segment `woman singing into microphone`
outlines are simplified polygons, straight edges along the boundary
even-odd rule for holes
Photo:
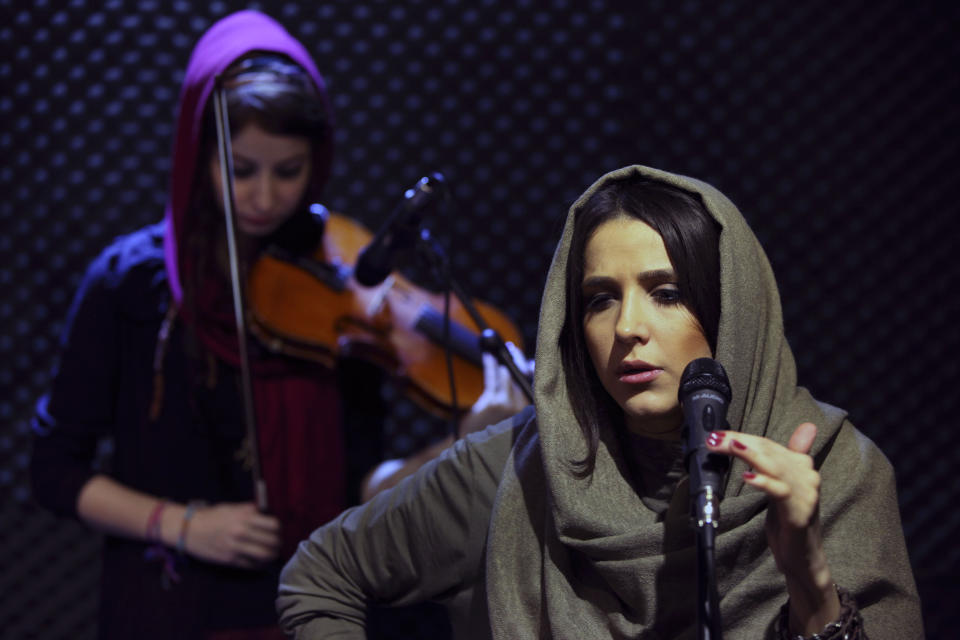
[[[817,401],[797,383],[794,360],[784,335],[778,290],[766,256],[738,210],[722,194],[703,182],[635,165],[603,176],[572,206],[545,285],[538,333],[534,407],[461,441],[402,484],[316,530],[287,565],[282,576],[278,603],[284,628],[299,638],[362,637],[363,613],[369,603],[398,604],[431,598],[447,604],[457,638],[693,638],[696,630],[697,565],[682,454],[678,383],[688,362],[701,357],[715,358],[726,368],[733,394],[727,417],[732,428],[710,434],[710,451],[731,457],[716,540],[716,570],[723,630],[728,638],[923,638],[919,602],[902,534],[891,465],[875,445],[852,426],[842,410]]]

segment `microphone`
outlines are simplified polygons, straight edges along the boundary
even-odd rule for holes
[[[732,395],[727,376],[721,364],[712,358],[700,358],[690,362],[683,371],[679,387],[678,396],[684,415],[683,435],[685,440],[685,460],[690,480],[689,487],[692,517],[696,526],[701,529],[708,525],[716,529],[719,522],[719,502],[722,497],[724,476],[729,467],[728,456],[709,452],[706,445],[706,437],[711,431],[728,428],[726,414]]]
[[[367,287],[378,285],[386,279],[394,267],[398,254],[415,243],[422,216],[426,210],[435,206],[445,186],[444,177],[439,173],[434,173],[429,176],[422,177],[415,185],[404,193],[404,201],[390,214],[371,241],[360,253],[353,273],[358,283]]]

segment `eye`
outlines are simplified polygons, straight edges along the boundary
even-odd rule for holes
[[[681,292],[675,284],[663,285],[655,289],[651,294],[656,303],[665,306],[670,306],[679,304],[683,302],[683,297]]]
[[[608,291],[600,291],[589,294],[585,294],[583,306],[584,314],[600,311],[608,307],[616,298]]]
[[[290,180],[299,177],[303,170],[305,165],[301,162],[297,162],[296,164],[282,165],[275,168],[275,173],[278,178]]]
[[[250,178],[255,172],[256,169],[254,165],[250,163],[235,160],[233,165],[234,173],[234,177],[238,179]]]

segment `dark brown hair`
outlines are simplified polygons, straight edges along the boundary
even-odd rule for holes
[[[576,474],[586,476],[592,472],[599,444],[601,421],[622,421],[622,412],[602,386],[588,355],[583,329],[583,303],[581,290],[586,245],[598,227],[609,220],[627,216],[642,221],[659,233],[678,278],[678,286],[683,303],[699,322],[713,353],[715,353],[720,314],[719,242],[720,226],[709,214],[698,195],[646,177],[641,176],[612,181],[599,188],[574,214],[574,227],[566,273],[566,314],[559,341],[567,388],[575,416],[588,446],[586,458],[572,462]]]

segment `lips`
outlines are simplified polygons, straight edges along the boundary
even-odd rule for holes
[[[639,360],[625,361],[618,366],[616,371],[619,381],[628,384],[641,384],[649,382],[653,380],[663,373],[663,369]]]
[[[250,226],[264,226],[268,224],[272,221],[272,218],[266,217],[261,218],[240,216],[239,219],[241,222],[246,224]]]
[[[271,218],[261,218],[239,217],[238,220],[239,226],[249,233],[257,233],[271,228],[273,221]]]

